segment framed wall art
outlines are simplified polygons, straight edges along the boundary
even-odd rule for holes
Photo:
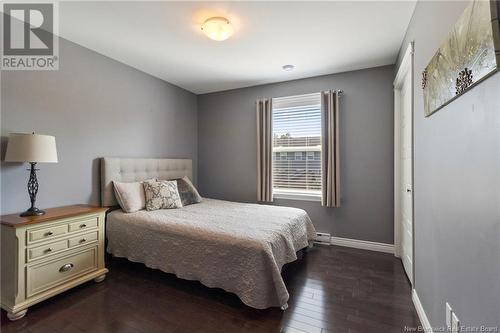
[[[500,26],[499,22],[500,2],[495,0],[473,0],[455,24],[447,38],[432,58],[422,74],[422,84],[424,99],[424,107],[425,117],[429,116],[458,97],[476,84],[485,79],[500,69]]]

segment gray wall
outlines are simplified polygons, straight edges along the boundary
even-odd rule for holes
[[[329,232],[336,236],[388,243],[393,243],[393,100],[392,83],[394,76],[393,65],[376,68],[240,89],[198,96],[198,106],[199,188],[204,195],[223,199],[250,202],[256,201],[256,132],[255,99],[265,97],[276,97],[316,92],[328,89],[343,89],[345,93],[341,98],[341,169],[342,207],[337,209],[321,207],[320,202],[277,200],[278,204],[303,208],[309,213],[318,231]]]
[[[435,2],[419,1],[400,53],[400,61],[409,42],[415,40],[415,102],[414,106],[415,144],[415,240],[416,290],[433,327],[442,327],[445,323],[445,301],[450,302],[463,326],[500,326],[500,72],[494,75],[428,118],[424,118],[422,91],[420,87],[421,73],[468,3],[464,2]]]
[[[56,71],[3,71],[1,79],[1,116],[2,158],[5,150],[6,135],[11,132],[34,132],[56,136],[59,160],[58,164],[39,164],[39,179],[40,187],[37,203],[40,208],[78,203],[99,204],[99,187],[98,156],[143,157],[169,157],[192,158],[196,167],[197,149],[197,100],[196,95],[68,41],[60,39],[60,69]],[[1,162],[1,214],[24,211],[30,205],[26,187],[28,176],[26,165]]]

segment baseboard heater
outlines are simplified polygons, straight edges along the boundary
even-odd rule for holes
[[[394,254],[394,244],[389,244],[369,241],[353,239],[338,237],[331,237],[330,233],[317,232],[316,237],[314,241],[315,244],[332,245],[346,247],[361,249],[367,250]]]
[[[327,245],[330,245],[331,243],[331,234],[327,233],[317,232],[316,234],[315,243]]]

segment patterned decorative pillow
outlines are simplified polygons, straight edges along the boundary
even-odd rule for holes
[[[144,188],[145,192],[146,208],[149,211],[161,209],[170,209],[183,207],[178,190],[177,183],[176,181],[148,181],[143,183]]]
[[[176,179],[179,193],[183,206],[198,203],[202,201],[202,198],[195,187],[187,176],[185,176],[182,178]]]

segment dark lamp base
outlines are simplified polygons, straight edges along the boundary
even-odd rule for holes
[[[21,217],[34,216],[40,216],[45,214],[45,211],[39,209],[35,207],[33,207],[20,214]]]

